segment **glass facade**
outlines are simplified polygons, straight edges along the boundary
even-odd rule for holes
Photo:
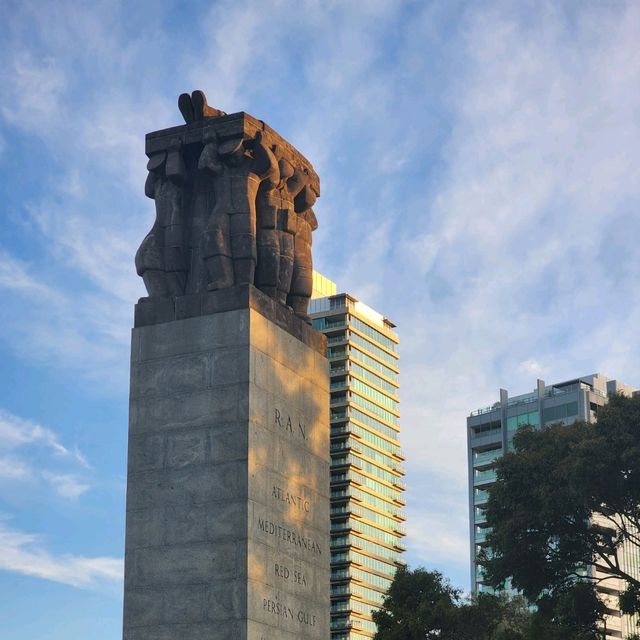
[[[527,424],[539,428],[555,423],[569,424],[578,419],[589,421],[595,420],[599,408],[605,404],[610,393],[632,394],[635,390],[628,386],[599,374],[592,375],[550,386],[539,380],[536,391],[509,399],[506,389],[500,391],[500,401],[488,407],[474,411],[467,419],[469,486],[469,516],[472,591],[493,593],[492,589],[483,582],[484,578],[483,572],[477,561],[478,555],[482,549],[491,550],[487,548],[486,541],[490,530],[487,526],[484,508],[487,502],[491,485],[496,481],[495,462],[505,451],[513,451],[513,438],[518,429]],[[632,631],[637,631],[635,618],[622,615],[617,609],[617,594],[625,585],[610,583],[598,585],[598,590],[606,596],[605,600],[608,611],[605,639],[622,638]],[[634,575],[640,575],[640,560],[625,548],[622,558]],[[510,591],[513,587],[508,583],[504,589]]]
[[[346,293],[313,300],[310,311],[314,326],[327,336],[331,386],[331,640],[367,640],[374,637],[376,629],[370,614],[380,606],[402,559],[405,516],[403,510],[403,456],[399,441],[397,337],[390,322]]]
[[[521,426],[526,425],[539,426],[539,411],[532,411],[514,416],[507,417],[507,430],[511,432],[516,430]]]

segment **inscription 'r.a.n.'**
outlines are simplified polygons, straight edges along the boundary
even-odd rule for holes
[[[307,440],[306,427],[300,420],[296,425],[289,414],[282,413],[277,407],[274,411],[274,425],[287,432],[291,435],[300,437],[304,440]]]

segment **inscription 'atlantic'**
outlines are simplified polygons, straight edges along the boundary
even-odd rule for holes
[[[294,435],[300,437],[304,440],[307,440],[306,425],[299,421],[295,424],[290,415],[282,413],[276,408],[274,411],[274,423],[277,427],[293,436]]]
[[[303,536],[296,532],[264,519],[258,517],[258,526],[259,530],[267,534],[288,542],[295,546],[299,547],[317,555],[322,555],[321,547],[311,538]]]
[[[272,491],[272,497],[277,500],[288,504],[291,508],[308,513],[310,512],[310,501],[286,491],[279,487],[274,485]]]

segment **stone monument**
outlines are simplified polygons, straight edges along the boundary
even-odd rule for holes
[[[312,208],[319,193],[319,180],[308,160],[266,124],[244,113],[227,114],[209,106],[202,91],[181,95],[178,105],[187,124],[147,134],[148,175],[144,192],[155,201],[156,221],[137,252],[135,265],[149,293],[136,304],[132,343],[124,598],[124,640],[327,640],[329,636],[329,389],[324,337],[310,327],[306,310],[311,291],[311,232],[318,226]]]

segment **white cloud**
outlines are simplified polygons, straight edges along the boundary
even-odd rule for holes
[[[407,560],[414,566],[422,565],[440,570],[458,587],[468,590],[469,558],[468,517],[467,510],[466,488],[463,483],[447,482],[441,478],[439,482],[432,469],[419,468],[417,453],[409,471],[411,481],[408,485],[407,497],[407,520],[406,524],[408,540]]]
[[[70,499],[76,499],[90,489],[90,485],[87,484],[78,479],[78,477],[72,474],[59,474],[48,471],[43,471],[42,476],[46,481],[50,483],[58,494],[62,497]]]
[[[152,217],[153,205],[141,198],[144,175],[143,135],[147,131],[181,122],[174,102],[179,90],[207,89],[211,103],[229,111],[246,109],[276,127],[311,159],[323,180],[323,196],[316,205],[321,227],[314,241],[317,267],[400,325],[403,441],[409,454],[407,481],[436,487],[454,483],[456,491],[429,505],[420,493],[410,511],[410,541],[428,561],[442,546],[453,559],[466,539],[465,504],[451,517],[447,506],[464,501],[466,478],[465,416],[474,408],[494,402],[502,385],[516,393],[532,389],[539,375],[555,380],[600,370],[633,383],[639,354],[634,340],[640,318],[640,255],[637,220],[640,131],[638,122],[640,65],[636,52],[640,13],[636,3],[582,6],[564,12],[544,2],[534,16],[515,3],[481,4],[452,17],[450,7],[422,6],[408,17],[406,4],[389,2],[358,4],[274,1],[257,6],[243,1],[216,3],[198,16],[186,44],[155,28],[164,18],[161,7],[143,18],[153,21],[132,43],[113,3],[99,3],[86,13],[63,1],[55,9],[25,2],[12,23],[30,24],[38,46],[20,42],[19,28],[6,46],[7,91],[0,100],[6,121],[36,135],[54,151],[56,163],[28,207],[53,275],[35,259],[28,263],[0,254],[0,283],[12,307],[0,319],[5,334],[21,355],[39,358],[51,367],[78,366],[89,377],[119,381],[119,392],[125,388],[131,305],[142,291],[131,261]],[[22,87],[50,103],[26,114]],[[35,303],[16,316],[16,298],[47,296],[47,305]],[[82,75],[85,91],[71,96],[70,79]]]
[[[0,449],[12,450],[25,445],[42,445],[58,456],[71,459],[85,468],[90,468],[88,462],[79,450],[67,448],[61,443],[57,434],[52,430],[31,421],[18,417],[0,409]]]
[[[390,191],[392,206],[373,202],[363,217],[343,215],[338,224],[346,225],[345,242],[336,250],[350,256],[338,282],[399,324],[401,343],[402,441],[409,454],[407,486],[429,480],[430,491],[437,496],[440,487],[455,483],[459,492],[441,497],[441,513],[419,495],[409,512],[409,549],[426,560],[440,558],[438,547],[459,549],[468,536],[466,512],[466,417],[471,410],[497,401],[500,386],[518,394],[534,389],[536,377],[543,376],[550,382],[599,371],[637,385],[638,350],[634,345],[640,311],[640,248],[622,237],[637,237],[638,224],[633,221],[640,199],[637,167],[640,163],[640,127],[638,123],[640,60],[635,54],[640,12],[634,4],[583,9],[575,22],[545,4],[544,19],[532,22],[507,6],[495,11],[482,7],[467,12],[462,33],[452,36],[450,46],[455,48],[456,79],[445,85],[450,135],[422,169],[425,189],[417,198],[402,191],[406,183],[392,176],[373,192],[379,195]],[[401,137],[393,122],[407,122],[391,110],[384,125]],[[411,134],[429,140],[429,130],[413,120]],[[373,148],[363,139],[358,156],[369,159]],[[390,218],[389,237],[375,238]],[[446,507],[461,507],[459,516],[449,515]],[[354,197],[370,203],[361,187]],[[408,59],[419,60],[419,46]],[[421,190],[416,175],[410,187]],[[334,232],[325,236],[335,243]]]
[[[21,480],[26,479],[32,476],[32,471],[28,464],[21,459],[14,456],[8,456],[0,456],[0,479],[6,479],[13,480],[17,479]]]
[[[0,247],[0,288],[10,289],[24,295],[35,295],[43,298],[47,300],[57,300],[58,296],[56,292],[34,278],[29,272],[28,265],[23,262],[16,259],[10,255]]]
[[[14,529],[8,526],[5,518],[0,520],[0,570],[31,576],[80,588],[92,588],[104,583],[111,584],[121,582],[123,574],[123,559],[107,557],[86,557],[69,554],[53,555],[42,546],[42,540],[40,536]]]
[[[518,366],[518,370],[530,377],[539,376],[543,375],[544,368],[539,362],[533,359],[528,359],[521,362]]]
[[[413,545],[413,556],[422,561],[441,566],[454,564],[466,570],[469,566],[469,540],[466,515],[453,514],[445,509],[429,511],[418,511],[411,513],[407,530]]]
[[[23,419],[0,409],[0,479],[9,482],[16,481],[38,487],[43,483],[48,485],[61,497],[68,500],[76,500],[91,488],[89,481],[71,470],[79,467],[85,476],[91,468],[85,457],[77,448],[69,448],[64,445],[57,434],[50,429],[28,420]],[[67,465],[65,471],[58,470],[62,463]],[[11,491],[15,491],[15,485],[10,484]]]
[[[6,121],[17,127],[34,131],[45,136],[49,134],[49,129],[59,116],[60,102],[67,85],[66,73],[52,56],[36,56],[25,50],[18,50],[0,76],[4,85],[3,98],[0,102],[0,113]]]
[[[24,264],[0,250],[0,290],[4,289],[7,294],[7,304],[0,308],[0,337],[21,357],[58,368],[71,368],[81,372],[89,379],[101,381],[101,390],[108,393],[126,388],[126,367],[132,309],[131,301],[139,297],[133,293],[140,285],[129,260],[123,260],[124,251],[118,238],[112,238],[105,231],[105,240],[95,240],[102,245],[93,249],[83,243],[85,230],[84,221],[71,216],[57,229],[64,230],[67,225],[74,226],[74,220],[80,222],[64,241],[59,240],[48,245],[57,248],[66,255],[63,264],[70,262],[81,267],[87,280],[91,281],[86,289],[70,290],[65,281],[68,276],[58,268],[59,280],[51,285],[57,274],[50,269],[44,271],[36,264]],[[123,299],[127,290],[131,295],[127,301]],[[118,265],[113,269],[108,269],[109,264]],[[32,274],[39,273],[40,281]]]
[[[127,226],[119,232],[105,221],[87,216],[86,208],[87,200],[70,208],[62,207],[49,199],[28,207],[29,212],[42,236],[47,240],[52,251],[66,267],[74,271],[85,279],[90,287],[97,288],[101,295],[110,297],[113,303],[132,302],[141,294],[141,285],[135,271],[132,257],[144,236],[142,222],[138,225],[141,238],[131,237],[125,232],[131,228]]]

